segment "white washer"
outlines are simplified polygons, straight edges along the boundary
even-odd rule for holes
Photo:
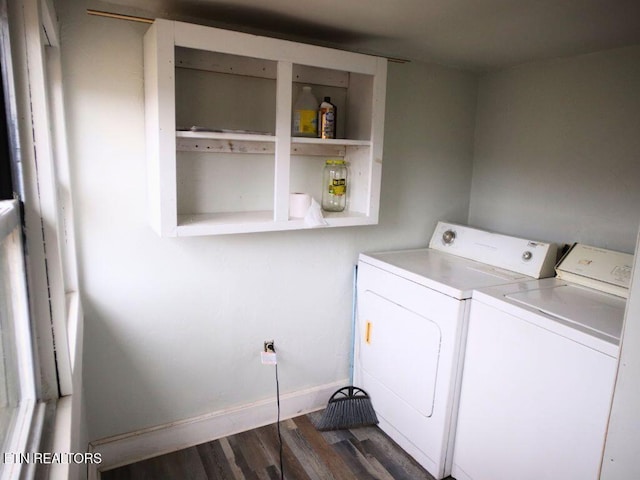
[[[439,480],[450,474],[452,446],[459,385],[459,366],[463,353],[468,307],[473,289],[515,282],[552,275],[557,249],[551,244],[526,240],[443,222],[437,224],[428,249],[361,254],[359,259],[357,293],[358,321],[356,348],[355,383],[369,393],[383,430]]]
[[[605,292],[623,293],[631,273],[632,255],[576,245],[558,267],[559,276],[569,276],[582,284],[554,278],[493,287],[474,292],[470,312],[454,453],[453,476],[459,480],[534,480],[557,479],[594,480],[598,479],[617,364],[620,337],[625,309],[625,298]]]

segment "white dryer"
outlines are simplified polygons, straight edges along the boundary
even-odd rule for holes
[[[557,479],[594,480],[598,479],[617,365],[619,342],[625,310],[625,297],[631,274],[633,256],[582,245],[575,245],[558,266],[558,277],[494,287],[474,292],[471,307],[454,452],[453,476],[458,480],[547,480]]]
[[[382,429],[436,478],[441,479],[450,474],[452,446],[460,378],[459,369],[464,350],[467,314],[472,291],[478,288],[517,282],[552,275],[557,247],[548,243],[527,240],[439,221],[428,248],[413,250],[361,254],[358,263],[355,383],[369,393]]]

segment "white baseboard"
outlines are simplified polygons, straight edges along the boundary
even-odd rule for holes
[[[90,451],[101,455],[102,461],[101,465],[90,465],[88,480],[99,480],[102,471],[203,443],[276,422],[277,416],[275,398],[237,407],[221,410],[189,419],[183,420],[99,440],[90,443]],[[338,389],[348,384],[346,380],[281,395],[280,400],[281,420],[291,418],[324,408],[332,394]]]

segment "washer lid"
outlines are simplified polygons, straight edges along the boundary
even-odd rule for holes
[[[621,334],[626,302],[623,298],[577,285],[564,284],[555,287],[527,290],[505,295],[505,297],[513,301],[538,310],[550,316],[564,320],[577,326],[581,326],[589,330],[597,332],[619,341]]]

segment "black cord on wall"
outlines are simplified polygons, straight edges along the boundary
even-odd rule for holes
[[[283,444],[281,435],[280,424],[280,395],[279,390],[278,367],[276,362],[275,369],[276,386],[277,408],[277,430],[279,442],[279,452],[280,472],[280,476],[281,480],[284,480],[283,452]]]

